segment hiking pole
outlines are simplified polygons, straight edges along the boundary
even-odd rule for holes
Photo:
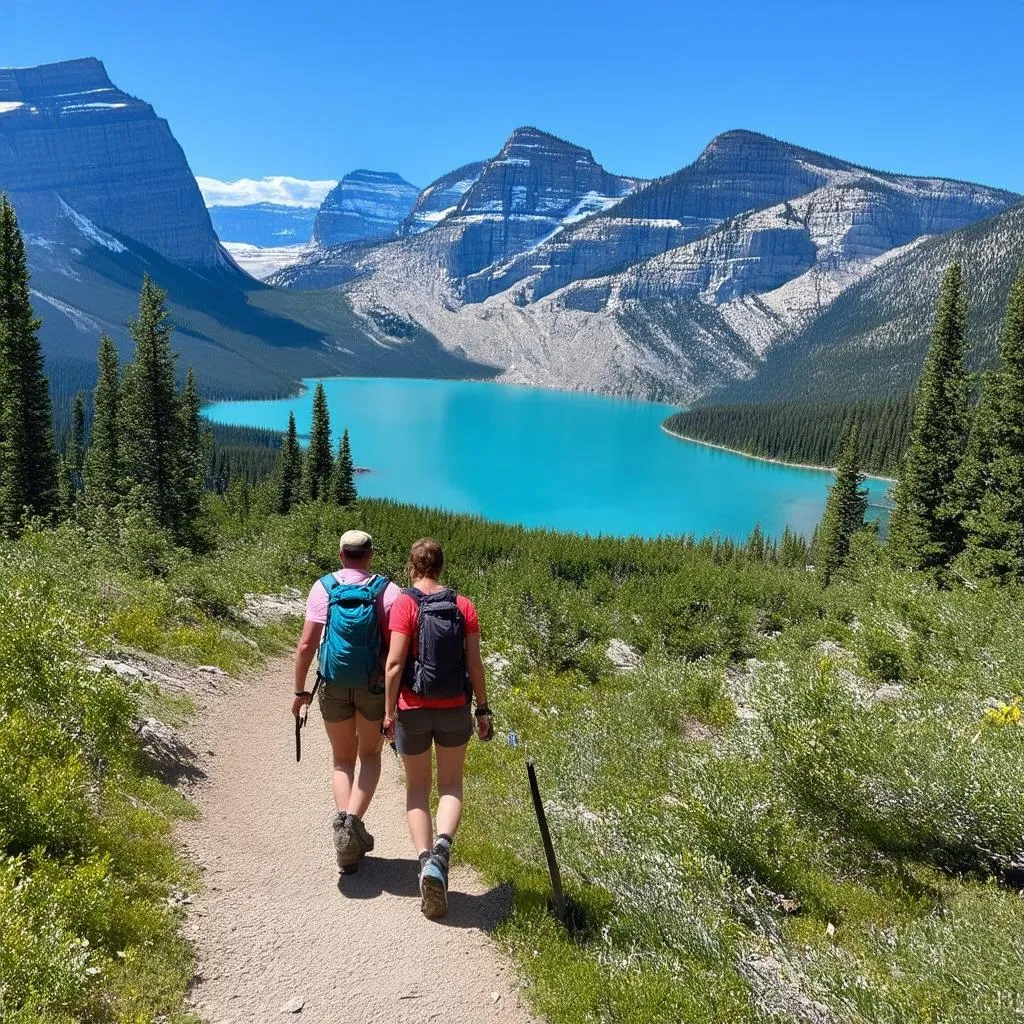
[[[321,680],[318,672],[316,680],[310,694],[310,698],[301,709],[295,720],[295,751],[297,763],[301,761],[301,730],[306,723],[308,715],[308,710],[313,698],[316,693]]]
[[[565,898],[563,893],[560,873],[555,854],[538,785],[533,759],[528,757],[526,764],[534,807],[541,835],[551,881],[552,891],[551,905],[555,915],[563,924],[567,923]]]

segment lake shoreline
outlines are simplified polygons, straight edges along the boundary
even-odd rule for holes
[[[663,422],[659,427],[667,434],[678,439],[754,460],[792,468],[821,471],[834,473],[837,468],[826,466],[793,462],[755,454],[742,450],[681,434],[670,429]],[[897,479],[873,473],[864,473],[865,477],[895,484]]]
[[[359,494],[478,515],[488,520],[574,534],[653,537],[721,536],[743,543],[758,522],[765,536],[782,536],[786,529],[809,537],[820,520],[830,479],[825,473],[793,467],[772,468],[741,453],[714,454],[708,446],[659,439],[658,427],[679,408],[666,403],[519,384],[415,378],[334,377],[323,380],[333,427],[350,427],[352,454],[358,465],[374,472],[357,477]],[[303,397],[295,399],[220,401],[203,407],[210,422],[282,432],[294,413],[300,435],[310,430],[312,379],[306,380]],[[868,479],[872,502],[884,505],[889,483]]]

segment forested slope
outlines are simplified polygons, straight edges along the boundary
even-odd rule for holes
[[[836,464],[839,451],[852,426],[858,426],[860,441],[860,464],[866,471],[890,475],[896,472],[907,442],[913,414],[913,400],[910,394],[902,396],[846,402],[816,402],[748,403],[702,406],[672,415],[665,423],[666,429],[683,437],[739,450],[752,455],[794,463],[831,467]]]
[[[953,261],[962,265],[968,298],[971,362],[975,369],[992,363],[995,344],[1011,284],[1024,266],[1024,205],[1018,205],[999,215],[965,229],[927,241],[884,266],[844,292],[802,331],[772,348],[753,379],[729,385],[703,400],[703,405],[748,402],[839,401],[903,395],[913,388],[923,361],[942,275]]]

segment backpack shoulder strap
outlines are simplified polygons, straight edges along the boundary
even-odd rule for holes
[[[412,598],[418,607],[422,602],[426,596],[423,592],[414,587],[410,587],[402,590],[403,594]]]
[[[388,577],[374,574],[365,584],[369,590],[374,599],[379,598],[384,592],[391,581]]]
[[[340,585],[337,579],[333,573],[328,573],[321,577],[319,581],[324,588],[329,598],[334,588]]]

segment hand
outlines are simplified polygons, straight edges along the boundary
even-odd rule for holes
[[[493,718],[491,714],[476,717],[476,725],[478,737],[481,741],[487,741],[491,739],[493,732]]]
[[[298,718],[303,708],[310,704],[312,699],[311,694],[298,694],[294,696],[292,707],[292,713],[294,717]]]
[[[395,743],[395,724],[397,715],[394,713],[388,713],[386,712],[381,724],[381,732],[389,744]]]

